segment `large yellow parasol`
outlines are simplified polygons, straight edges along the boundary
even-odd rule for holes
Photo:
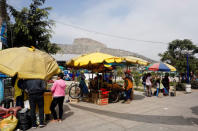
[[[52,57],[48,54],[37,49],[33,48],[23,47],[19,47],[21,48],[11,48],[0,51],[0,72],[1,72],[12,77],[13,76],[17,74],[19,78],[30,79],[48,79],[52,76],[56,74],[60,73],[60,69],[54,58]]]
[[[90,65],[94,65],[93,66],[98,64],[105,63],[119,63],[123,61],[123,59],[119,57],[117,57],[107,54],[98,52],[94,52],[94,53],[85,54],[72,59],[66,63],[68,66],[73,67],[86,67]]]
[[[146,66],[150,63],[149,62],[140,58],[135,57],[131,56],[124,56],[126,57],[122,57],[126,60],[127,63],[138,64]]]

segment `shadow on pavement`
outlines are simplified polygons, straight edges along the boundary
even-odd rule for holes
[[[192,118],[185,118],[182,116],[167,116],[149,115],[132,114],[128,113],[121,113],[109,111],[107,111],[91,108],[78,105],[72,104],[70,104],[70,106],[87,111],[99,114],[99,115],[103,115],[120,119],[123,119],[133,121],[149,123],[158,124],[175,125],[191,125],[198,124],[198,119],[196,118],[190,117]]]
[[[145,98],[145,96],[141,95],[139,95],[135,94],[134,96],[134,100],[141,100]]]
[[[69,117],[73,115],[75,113],[71,112],[71,110],[68,105],[63,105],[63,109],[64,113],[63,112],[62,120],[64,120]]]
[[[198,106],[194,106],[196,107],[191,107],[192,113],[196,114],[197,116],[198,114]]]

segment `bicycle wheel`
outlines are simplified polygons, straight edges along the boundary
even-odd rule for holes
[[[109,98],[110,103],[115,103],[119,101],[120,100],[120,96],[119,92],[112,91],[111,93],[110,91]]]
[[[81,94],[81,88],[76,84],[75,84],[71,85],[71,87],[69,89],[69,96],[74,99],[76,99],[80,98]]]

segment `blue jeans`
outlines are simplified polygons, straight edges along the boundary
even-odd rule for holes
[[[144,87],[144,91],[146,91],[146,83],[144,82],[142,83]]]
[[[131,98],[131,94],[132,88],[130,88],[130,89],[125,91],[126,96],[125,100],[127,100]]]

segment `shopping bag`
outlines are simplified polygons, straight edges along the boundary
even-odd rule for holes
[[[1,131],[13,131],[16,127],[18,122],[17,118],[13,115],[10,116],[6,118],[1,121],[0,122],[0,127]]]

